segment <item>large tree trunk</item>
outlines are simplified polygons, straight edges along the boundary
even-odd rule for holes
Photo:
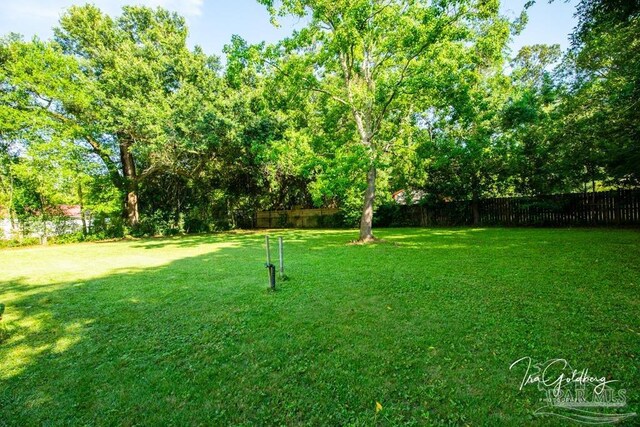
[[[139,222],[138,202],[137,191],[135,190],[128,190],[126,195],[125,206],[125,212],[127,217],[127,221],[130,226],[136,226]]]
[[[359,240],[362,242],[367,242],[373,240],[374,238],[372,231],[373,208],[375,196],[375,190],[376,170],[375,165],[372,164],[367,175],[367,187],[365,191],[364,202],[360,225],[360,236]]]
[[[135,164],[133,156],[130,150],[130,145],[126,142],[120,142],[120,152],[124,181],[125,194],[124,207],[124,213],[129,226],[135,226],[139,223],[138,200],[138,187]]]

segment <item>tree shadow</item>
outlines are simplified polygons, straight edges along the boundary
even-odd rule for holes
[[[181,247],[179,239],[132,242],[132,249],[184,250],[192,245],[217,243],[208,253],[176,259],[165,265],[114,268],[107,274],[51,283],[24,276],[0,283],[1,296],[15,295],[6,309],[12,337],[0,346],[0,424],[16,425],[63,424],[287,424],[374,424],[373,403],[382,400],[392,424],[427,418],[439,423],[456,422],[447,416],[464,413],[469,420],[491,419],[517,425],[528,413],[527,401],[538,395],[519,396],[516,378],[511,377],[507,366],[522,355],[559,357],[586,354],[585,343],[591,342],[595,349],[586,356],[589,369],[607,369],[610,363],[618,369],[610,374],[632,389],[639,385],[633,369],[625,369],[639,340],[620,325],[595,344],[592,339],[618,319],[632,316],[638,300],[631,293],[635,285],[590,284],[588,297],[571,281],[548,283],[548,268],[583,270],[590,263],[561,245],[550,252],[547,233],[529,235],[529,247],[523,246],[524,234],[500,235],[492,231],[457,230],[453,233],[403,229],[381,231],[382,238],[399,241],[401,246],[355,247],[345,245],[353,231],[268,231],[273,236],[284,235],[286,264],[291,280],[279,283],[277,293],[269,292],[264,264],[264,234],[197,236]],[[581,329],[565,330],[566,323],[578,319]],[[627,319],[628,326],[635,330],[638,320]],[[590,281],[605,277],[607,270],[600,276],[583,276]]]
[[[258,234],[260,232],[253,230],[237,230],[239,231],[199,234],[193,235],[162,237],[153,237],[140,239],[134,242],[134,247],[149,249],[155,249],[167,247],[172,247],[181,248],[198,246],[204,244],[233,241],[245,241],[246,237]]]
[[[38,286],[23,277],[0,283],[3,299],[11,293],[20,295],[8,304],[6,321],[10,322],[10,338],[0,346],[0,366],[2,423],[25,425],[62,422],[111,424],[118,423],[148,423],[164,405],[173,406],[175,410],[189,402],[186,388],[171,385],[194,380],[196,366],[208,370],[196,355],[217,348],[223,349],[225,342],[230,341],[243,321],[243,314],[251,310],[256,299],[268,297],[258,258],[262,251],[236,244],[199,256],[180,259],[161,267],[115,270],[107,275],[86,280],[52,283]],[[155,420],[163,424],[170,420],[160,418]],[[172,390],[184,394],[177,397]]]

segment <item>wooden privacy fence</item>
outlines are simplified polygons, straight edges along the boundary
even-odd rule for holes
[[[334,216],[340,211],[337,209],[332,209],[325,208],[321,209],[299,209],[291,210],[261,211],[257,212],[256,221],[257,228],[312,228],[329,227],[333,225],[330,220]]]
[[[590,193],[575,193],[529,197],[495,198],[479,200],[476,206],[476,225],[536,226],[551,226],[640,225],[640,190],[619,190],[613,191]],[[454,201],[425,206],[418,205],[387,207],[378,210],[378,226],[391,226],[474,225],[474,204],[470,201]]]
[[[421,226],[493,225],[510,226],[640,226],[640,190],[618,190],[613,191],[590,193],[574,193],[528,197],[494,198],[479,200],[476,205],[470,201],[459,201],[443,202],[427,205],[410,205],[388,204],[379,207],[374,216],[374,227]],[[259,228],[330,228],[355,225],[345,223],[338,209],[297,209],[292,210],[264,211],[256,213],[255,226]]]

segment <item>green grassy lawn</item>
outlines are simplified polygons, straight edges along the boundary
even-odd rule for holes
[[[273,231],[271,236],[284,235],[288,281],[278,283],[278,292],[267,291],[263,233],[244,233],[0,250],[0,302],[7,304],[0,348],[0,425],[309,425],[558,425],[563,419],[533,416],[544,395],[533,384],[519,390],[525,366],[508,369],[512,362],[527,355],[540,362],[554,358],[566,358],[573,366],[617,381],[615,388],[626,389],[627,405],[618,412],[640,412],[640,232],[630,230],[464,229],[393,229],[376,231],[386,242],[363,246],[345,244],[357,234],[353,231]],[[639,416],[625,424],[640,422]],[[376,401],[384,408],[376,412]]]

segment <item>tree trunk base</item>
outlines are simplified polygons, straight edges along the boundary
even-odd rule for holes
[[[356,240],[350,242],[350,244],[357,245],[362,245],[380,242],[383,240],[377,238],[374,236],[369,236],[371,237],[367,237]]]
[[[373,213],[373,209],[375,194],[376,167],[372,164],[367,175],[367,188],[365,192],[364,199],[363,209],[360,222],[359,239],[358,241],[362,244],[370,243],[376,240],[372,233]]]

